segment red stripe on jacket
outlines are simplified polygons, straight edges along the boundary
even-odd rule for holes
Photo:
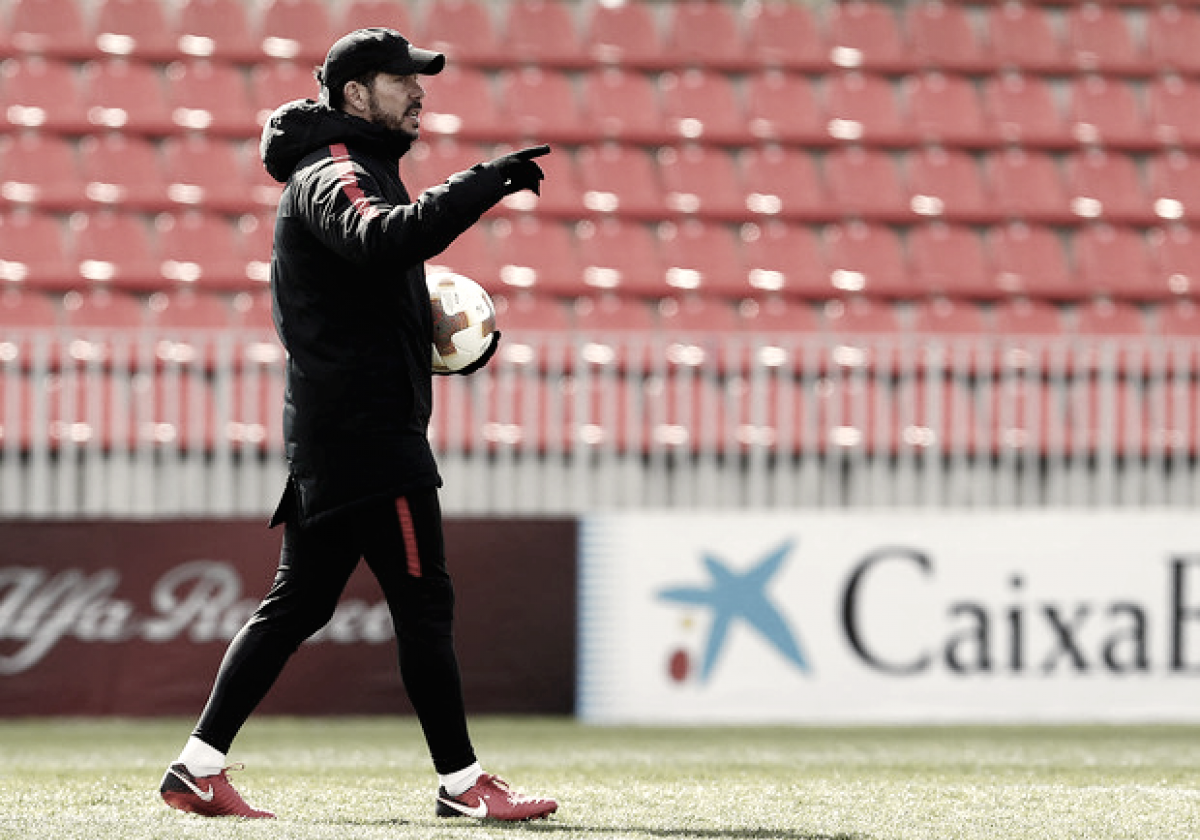
[[[380,214],[380,210],[371,203],[358,182],[348,150],[345,144],[335,144],[330,146],[330,152],[341,188],[361,217],[366,220],[372,219]]]

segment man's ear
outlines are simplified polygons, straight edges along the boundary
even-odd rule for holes
[[[343,87],[343,100],[347,107],[357,113],[366,113],[369,93],[365,85],[356,80],[352,80],[345,83]]]

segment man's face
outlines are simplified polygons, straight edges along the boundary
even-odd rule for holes
[[[398,75],[379,73],[368,88],[367,111],[366,118],[392,131],[402,133],[416,141],[419,133],[420,113],[425,92],[419,81],[418,75]]]

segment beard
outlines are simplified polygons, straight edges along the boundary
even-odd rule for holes
[[[418,139],[418,131],[404,127],[404,115],[396,115],[386,111],[379,106],[378,100],[373,89],[368,90],[367,113],[368,120],[386,131],[398,141],[402,141],[410,145]]]

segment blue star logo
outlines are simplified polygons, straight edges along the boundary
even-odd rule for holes
[[[741,574],[732,570],[717,557],[707,553],[703,555],[703,562],[711,580],[707,587],[691,586],[668,587],[657,594],[663,600],[706,608],[712,610],[712,622],[704,654],[700,676],[702,681],[708,679],[721,653],[731,626],[737,619],[751,627],[800,670],[807,673],[809,666],[796,637],[778,609],[766,595],[767,584],[783,565],[793,547],[793,542],[789,540],[770,552],[756,565]]]

